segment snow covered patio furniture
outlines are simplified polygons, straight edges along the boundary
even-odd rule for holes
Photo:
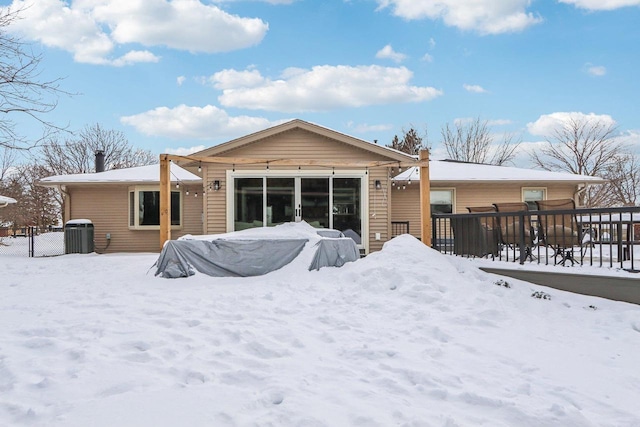
[[[200,236],[187,236],[166,243],[156,263],[156,275],[166,278],[188,277],[198,272],[216,277],[243,277],[263,275],[282,268],[301,256],[306,255],[301,262],[308,262],[308,270],[317,270],[322,267],[333,266],[339,267],[348,262],[358,260],[360,255],[355,241],[336,230],[316,229],[304,222],[299,223],[287,223],[274,227],[262,227],[218,235]]]

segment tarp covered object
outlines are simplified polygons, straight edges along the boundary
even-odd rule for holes
[[[262,275],[278,269],[289,263],[299,255],[308,240],[304,239],[266,239],[244,240],[225,240],[220,239],[211,241],[203,240],[185,240],[167,241],[156,263],[157,269],[155,274],[167,278],[187,277],[194,274],[192,267],[201,273],[218,277],[226,276],[239,277]]]
[[[349,238],[326,238],[320,240],[317,244],[317,249],[308,270],[318,270],[322,267],[329,266],[333,266],[340,267],[347,262],[355,261],[360,258],[359,251],[353,239]]]

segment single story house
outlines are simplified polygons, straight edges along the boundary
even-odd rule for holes
[[[314,226],[338,229],[354,239],[363,253],[380,250],[385,241],[393,238],[392,221],[409,221],[411,234],[420,237],[420,220],[419,179],[414,169],[405,166],[416,164],[417,159],[413,156],[301,120],[294,120],[212,147],[185,157],[176,156],[171,166],[171,238],[187,234],[214,234],[303,220]],[[106,234],[111,237],[107,251],[159,251],[159,165],[145,167],[86,174],[49,177],[40,181],[41,185],[60,187],[66,198],[65,219],[87,218],[94,222],[96,248],[106,248]],[[447,203],[452,211],[463,212],[465,207],[502,201],[528,200],[534,193],[545,198],[573,197],[585,185],[604,182],[598,178],[562,174],[544,173],[545,180],[535,171],[512,168],[430,161],[432,209],[437,210]],[[518,179],[500,179],[509,173],[518,174]],[[180,216],[175,221],[174,211]]]

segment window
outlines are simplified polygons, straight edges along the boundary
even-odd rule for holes
[[[546,200],[546,188],[523,188],[522,193],[523,201],[527,203],[529,210],[537,210],[537,206],[535,201]]]
[[[156,187],[136,187],[129,190],[129,227],[136,229],[159,229],[160,223],[160,190]],[[182,224],[181,220],[182,214],[182,197],[180,191],[171,191],[171,224],[172,228],[179,228]]]
[[[453,190],[431,190],[430,195],[431,213],[438,213],[449,214],[454,212],[454,203]]]

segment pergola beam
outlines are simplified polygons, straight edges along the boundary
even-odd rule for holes
[[[161,155],[160,158],[160,250],[162,250],[165,242],[171,239],[171,196],[170,161],[167,155]]]
[[[166,241],[171,239],[171,182],[170,161],[181,161],[194,162],[202,164],[253,165],[274,166],[307,166],[333,168],[363,168],[400,167],[404,168],[413,167],[420,167],[421,175],[421,206],[422,240],[425,244],[430,245],[431,234],[429,196],[428,150],[421,150],[420,158],[414,161],[395,161],[391,160],[379,161],[352,161],[303,159],[299,159],[228,157],[186,156],[167,154],[160,154],[160,249],[162,249]]]
[[[431,210],[430,203],[429,155],[428,150],[421,150],[419,160],[421,164],[420,171],[420,190],[421,236],[421,241],[426,245],[431,247],[432,245],[431,239],[432,235]]]
[[[187,156],[163,154],[163,156],[172,161],[186,161],[202,163],[227,164],[230,165],[254,165],[287,166],[301,166],[336,167],[367,167],[371,168],[386,167],[407,167],[422,166],[421,160],[411,161],[392,161],[388,160],[382,161],[353,161],[302,159],[262,158],[230,157],[221,157]]]

